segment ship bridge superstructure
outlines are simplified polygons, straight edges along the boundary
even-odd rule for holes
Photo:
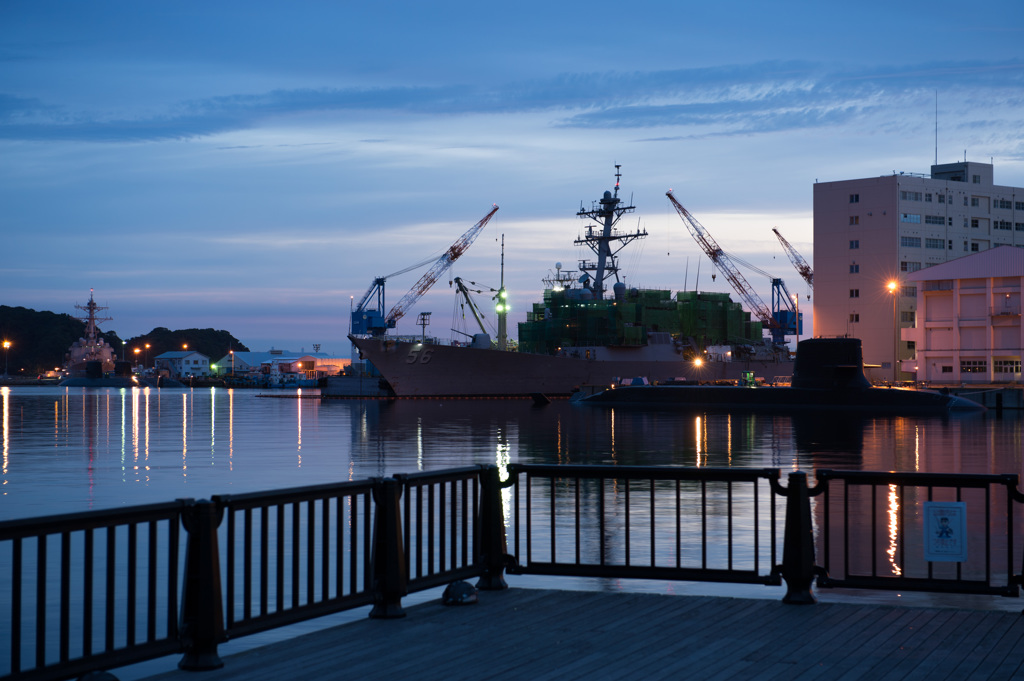
[[[603,197],[588,210],[581,206],[576,216],[595,221],[597,225],[588,225],[583,235],[575,240],[575,245],[585,245],[596,255],[596,261],[584,259],[579,261],[579,270],[584,273],[584,285],[592,292],[594,299],[602,299],[607,289],[604,282],[613,276],[616,283],[620,281],[617,254],[623,248],[632,241],[647,237],[647,232],[638,228],[634,233],[616,229],[617,224],[622,216],[635,210],[631,200],[627,206],[619,196],[621,172],[621,164],[616,164],[615,182],[614,191],[605,191]]]

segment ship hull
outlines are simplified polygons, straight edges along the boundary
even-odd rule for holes
[[[396,397],[525,397],[529,396],[566,397],[585,386],[611,385],[624,379],[643,378],[652,383],[679,380],[710,382],[722,380],[739,380],[744,372],[753,371],[757,377],[771,380],[779,376],[789,377],[793,371],[793,362],[788,360],[775,361],[757,360],[707,362],[698,368],[667,346],[659,351],[650,347],[576,349],[573,356],[555,356],[462,347],[424,344],[388,339],[350,337],[363,359],[369,361],[385,379]]]

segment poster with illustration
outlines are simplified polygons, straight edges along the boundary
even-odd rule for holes
[[[966,502],[924,502],[924,540],[925,560],[933,561],[963,562],[967,560],[966,513]]]

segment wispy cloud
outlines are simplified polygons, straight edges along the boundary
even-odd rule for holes
[[[36,99],[0,93],[0,138],[34,140],[137,141],[195,138],[261,126],[274,119],[298,114],[335,116],[385,111],[426,115],[537,112],[550,112],[554,127],[627,129],[667,126],[724,127],[733,133],[767,132],[798,128],[837,125],[891,103],[893,98],[935,90],[984,91],[987,102],[1019,106],[1024,85],[1024,62],[974,62],[925,63],[895,68],[861,71],[831,69],[804,62],[771,62],[734,66],[624,73],[590,73],[566,74],[548,79],[513,82],[494,87],[463,85],[365,88],[272,90],[261,94],[238,94],[185,101],[158,115],[104,114],[73,110]]]

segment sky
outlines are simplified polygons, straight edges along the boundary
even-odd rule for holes
[[[448,281],[455,275],[491,288],[500,284],[501,237],[512,330],[543,292],[542,278],[559,262],[569,271],[590,254],[572,244],[587,224],[575,215],[614,186],[615,164],[621,164],[621,194],[638,208],[620,226],[645,228],[650,236],[625,248],[620,264],[628,286],[730,292],[663,196],[668,188],[727,251],[786,281],[792,292],[808,293],[771,230],[774,226],[811,261],[813,183],[907,172],[927,173],[935,160],[993,162],[997,184],[1024,187],[1024,3],[1014,0],[913,3],[729,2],[373,2],[68,2],[1,0],[0,5],[0,304],[76,314],[91,290],[113,320],[102,327],[128,339],[157,327],[226,329],[252,349],[313,350],[347,357],[350,308],[377,278],[438,257],[497,203],[499,210],[471,247],[399,323],[398,332],[417,333],[416,314],[432,311],[429,332],[448,338],[462,315]],[[413,287],[425,267],[387,279],[387,308]],[[769,278],[747,271],[745,276],[763,300],[770,301]]]

